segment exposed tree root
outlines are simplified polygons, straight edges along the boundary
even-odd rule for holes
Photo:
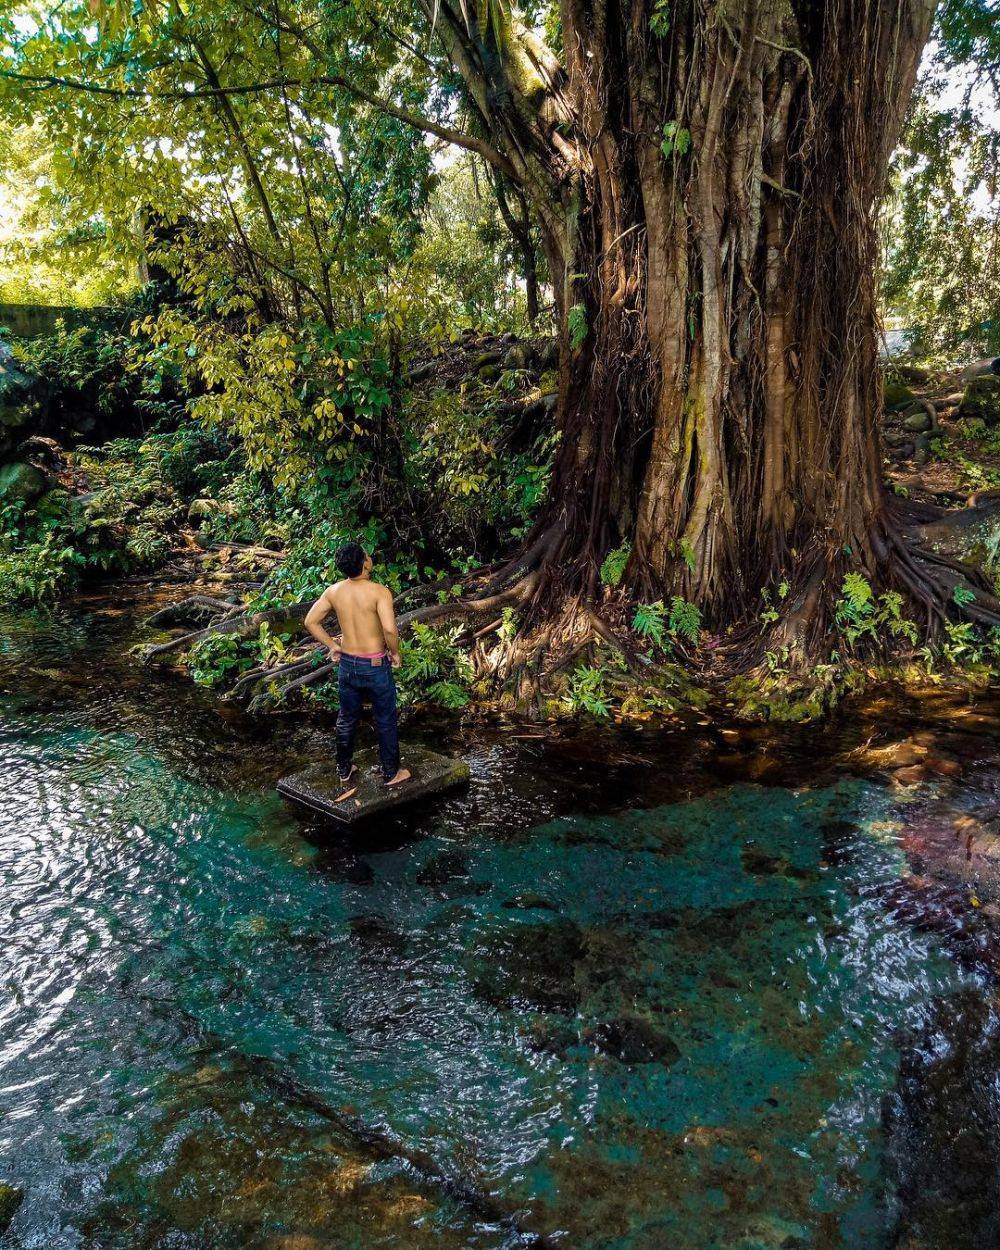
[[[619,655],[633,682],[650,685],[676,675],[676,666],[664,666],[645,653],[626,624],[624,600],[590,585],[571,594],[567,587],[566,523],[539,526],[519,553],[505,562],[460,578],[449,577],[404,593],[398,602],[418,604],[398,616],[399,631],[405,636],[418,624],[464,623],[457,642],[469,648],[474,670],[509,702],[526,712],[541,706],[544,693],[560,687],[567,669],[594,662],[600,649]],[[1000,516],[1000,501],[988,500],[976,514],[944,512],[925,505],[889,505],[863,545],[861,564],[876,594],[891,589],[900,591],[930,637],[937,637],[948,617],[962,616],[984,626],[1000,625],[1000,604],[981,568],[955,554],[954,545],[929,539],[953,532],[959,535],[981,520]],[[799,556],[793,584],[779,621],[766,628],[755,617],[730,630],[710,661],[712,682],[759,670],[767,653],[779,652],[788,671],[808,673],[840,643],[835,618],[843,574],[858,565],[858,553],[816,551]],[[214,634],[254,637],[262,624],[304,617],[308,603],[256,613],[209,595],[195,595],[156,613],[150,624],[213,618],[209,624],[147,649],[146,659],[183,650]],[[228,696],[249,699],[252,711],[331,678],[337,668],[310,639],[296,643],[278,663],[264,663],[240,676]],[[502,631],[506,608],[518,607],[521,627],[512,638]],[[678,661],[697,662],[677,638],[672,647]],[[440,602],[420,602],[457,587],[465,592]]]
[[[174,603],[168,605],[154,613],[147,619],[146,624],[152,628],[172,627],[191,623],[200,624],[204,619],[210,621],[216,619],[220,613],[227,613],[238,606],[227,600],[204,594],[194,594]]]

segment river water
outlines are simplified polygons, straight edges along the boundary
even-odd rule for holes
[[[325,740],[295,719],[255,725],[177,680],[142,669],[124,655],[133,609],[97,599],[64,617],[0,620],[0,1177],[25,1193],[2,1244],[17,1249],[262,1247],[272,1250],[555,1246],[607,1250],[990,1246],[1000,1238],[999,1101],[991,902],[958,872],[935,872],[933,829],[995,797],[993,710],[930,723],[962,762],[964,779],[903,790],[857,760],[872,738],[895,739],[929,708],[871,709],[820,728],[728,741],[710,727],[540,736],[512,728],[413,730],[468,756],[470,789],[348,837],[286,807],[273,793],[275,778],[314,757]]]

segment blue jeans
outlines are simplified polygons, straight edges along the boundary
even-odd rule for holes
[[[342,779],[350,773],[355,736],[360,712],[365,701],[371,701],[384,780],[389,781],[400,768],[400,756],[398,734],[396,689],[389,657],[384,655],[379,663],[360,657],[342,654],[339,664],[339,710],[336,727],[338,772]]]

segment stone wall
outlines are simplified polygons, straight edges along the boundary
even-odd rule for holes
[[[86,308],[67,306],[20,304],[0,304],[0,327],[6,328],[11,334],[19,337],[30,338],[54,332],[58,320],[62,318],[68,327],[101,321],[107,318],[108,310],[101,306]]]

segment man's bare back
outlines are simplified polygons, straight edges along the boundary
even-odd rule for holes
[[[330,586],[321,599],[336,615],[341,631],[340,648],[343,652],[354,655],[370,655],[387,652],[394,661],[398,654],[398,639],[391,593],[386,587],[361,579],[348,579]],[[395,646],[395,650],[389,646],[390,638]]]

